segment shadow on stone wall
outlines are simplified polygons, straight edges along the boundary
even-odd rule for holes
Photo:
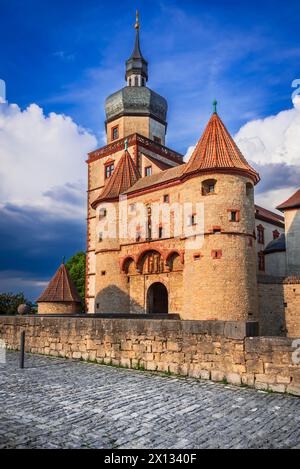
[[[145,313],[143,306],[133,300],[130,296],[115,285],[110,285],[103,289],[96,295],[95,304],[95,309],[97,313],[108,314],[117,313],[129,314],[132,310],[136,313]]]

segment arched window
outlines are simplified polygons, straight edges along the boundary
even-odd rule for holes
[[[134,86],[138,86],[138,76],[135,76],[134,81]]]
[[[254,189],[253,184],[252,185],[249,181],[247,184],[246,182],[246,194],[248,197],[252,197],[254,193]]]
[[[209,179],[202,182],[202,195],[207,195],[214,194],[215,192],[216,186],[216,182],[218,182],[214,179]]]
[[[175,252],[173,252],[169,257],[167,262],[170,269],[170,271],[179,271],[183,270],[183,266],[179,253]]]

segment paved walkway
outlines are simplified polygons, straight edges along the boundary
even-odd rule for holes
[[[190,448],[287,448],[300,447],[300,398],[260,392],[254,390],[190,379],[176,378],[149,373],[39,356],[26,356],[26,370],[18,370],[18,354],[9,352],[7,365],[0,365],[0,448],[165,448]]]

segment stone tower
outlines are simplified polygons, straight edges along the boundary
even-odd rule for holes
[[[130,57],[126,62],[126,73],[125,77],[127,85],[107,98],[105,106],[106,116],[106,121],[107,143],[126,137],[135,132],[140,134],[165,146],[165,138],[167,126],[166,120],[167,116],[167,103],[164,98],[147,87],[146,84],[148,80],[148,64],[141,53],[139,32],[140,28],[139,20],[137,15],[135,27],[136,33],[134,48]]]
[[[258,174],[246,161],[215,110],[183,173],[183,197],[186,202],[198,199],[204,205],[203,246],[197,251],[188,249],[185,254],[184,283],[184,304],[183,317],[198,319],[245,320],[257,319],[258,310],[257,297],[256,262],[255,249],[254,186],[259,180]],[[191,299],[191,289],[195,293]]]
[[[79,314],[82,310],[82,302],[76,288],[64,263],[62,263],[45,290],[40,296],[37,301],[38,307],[38,314]]]

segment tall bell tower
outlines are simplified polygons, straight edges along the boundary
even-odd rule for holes
[[[109,144],[120,139],[125,138],[133,133],[137,133],[146,137],[164,146],[167,128],[167,113],[168,107],[166,99],[156,93],[146,86],[148,79],[148,63],[142,55],[140,43],[140,25],[138,11],[136,15],[135,32],[135,41],[133,51],[126,63],[126,72],[125,74],[126,86],[108,97],[105,104],[107,143]]]

